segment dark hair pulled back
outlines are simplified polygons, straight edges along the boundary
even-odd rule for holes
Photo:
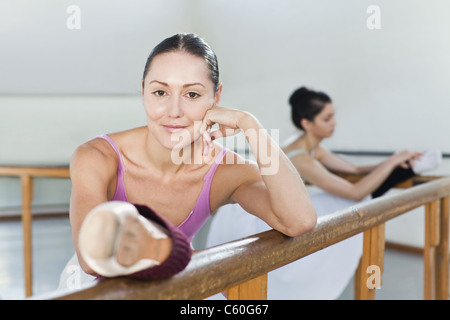
[[[204,59],[206,61],[211,72],[210,78],[214,85],[215,91],[217,92],[219,88],[219,73],[217,57],[214,52],[206,42],[198,36],[194,34],[179,33],[165,39],[153,48],[148,58],[144,69],[143,78],[144,80],[146,76],[151,63],[156,56],[162,54],[177,51],[185,52]]]
[[[326,94],[322,92],[318,92],[310,90],[305,87],[301,87],[292,93],[289,99],[289,103],[291,107],[291,117],[294,125],[300,130],[304,130],[301,124],[301,119],[306,119],[313,122],[315,118],[323,109],[326,103],[332,103],[331,98]]]

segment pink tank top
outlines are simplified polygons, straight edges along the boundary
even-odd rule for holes
[[[191,240],[204,224],[211,215],[210,204],[210,190],[213,177],[218,166],[229,149],[223,148],[220,154],[216,158],[214,162],[203,179],[204,181],[202,190],[196,203],[193,209],[189,215],[177,228],[185,233],[186,236]],[[129,202],[127,196],[123,176],[125,169],[119,149],[111,138],[105,134],[97,137],[108,141],[111,146],[117,154],[119,161],[117,172],[117,181],[115,193],[112,200],[123,201]]]

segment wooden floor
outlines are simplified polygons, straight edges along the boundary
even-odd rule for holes
[[[68,260],[74,253],[70,227],[68,218],[45,218],[35,219],[33,223],[33,244],[34,280],[33,284],[34,294],[43,294],[54,290],[58,287],[60,273]],[[390,300],[405,299],[423,299],[423,264],[421,255],[388,249],[385,256],[385,269],[382,288],[377,290],[376,299]],[[22,246],[22,230],[20,221],[0,221],[0,299],[23,299],[25,295],[24,288]],[[353,299],[353,284],[351,281],[339,299]]]
[[[414,253],[407,252],[389,249],[386,249],[384,263],[385,261],[384,271],[381,288],[376,290],[375,297],[376,300],[422,300],[424,295],[424,290],[423,286],[424,280],[423,269],[423,260],[422,255]],[[353,299],[353,281],[351,281],[340,297],[339,300],[346,300]]]

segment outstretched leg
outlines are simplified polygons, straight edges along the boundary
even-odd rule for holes
[[[170,276],[184,269],[190,260],[192,252],[189,241],[183,233],[163,218],[146,206],[134,205],[125,202],[113,201],[98,206],[91,211],[84,221],[80,231],[79,242],[80,251],[83,258],[90,267],[101,276],[105,277],[126,276],[143,279],[152,279]]]

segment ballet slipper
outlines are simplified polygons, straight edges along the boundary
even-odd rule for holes
[[[79,246],[82,257],[89,267],[102,277],[127,276],[142,279],[152,279],[170,276],[184,269],[188,263],[192,253],[189,242],[182,232],[177,229],[163,218],[153,212],[150,208],[119,201],[111,201],[95,207],[86,217],[81,228],[79,236]]]

